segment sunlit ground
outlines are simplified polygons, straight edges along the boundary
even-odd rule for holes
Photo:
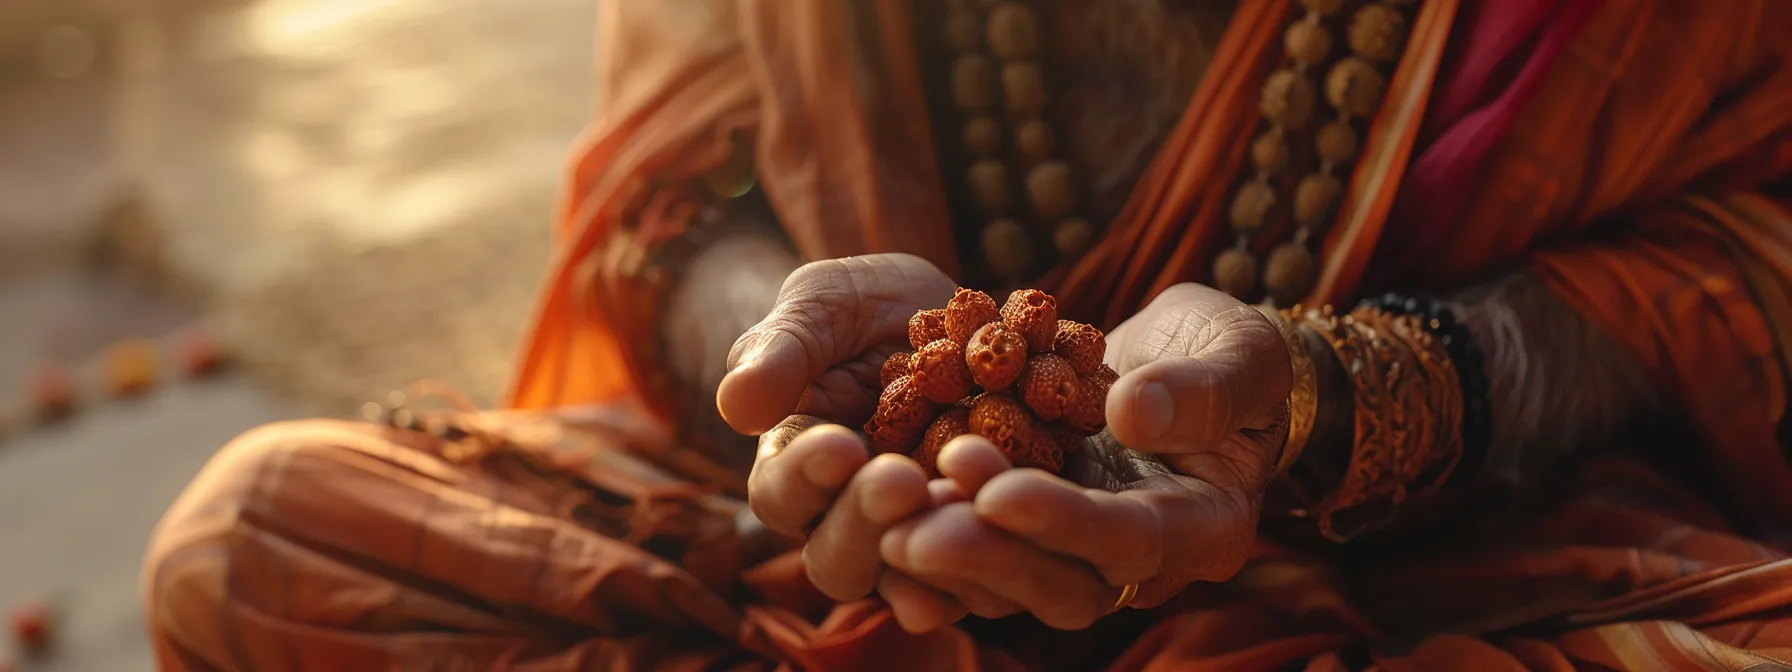
[[[74,14],[65,0],[8,0],[0,10],[0,36],[29,35],[30,67],[0,69],[0,390],[18,387],[29,367],[46,359],[81,359],[116,338],[154,335],[194,317],[209,317],[246,361],[246,375],[208,383],[176,383],[135,404],[103,404],[64,427],[0,442],[0,601],[48,593],[64,601],[68,642],[44,670],[150,670],[135,593],[137,560],[151,520],[218,443],[238,430],[266,420],[317,412],[340,414],[422,375],[440,378],[489,403],[500,388],[547,253],[548,218],[568,144],[589,114],[592,1],[581,0],[274,0],[200,12],[154,2],[88,3],[101,9]],[[109,258],[135,272],[96,282],[75,264],[102,234],[124,240]],[[42,24],[21,29],[18,16]]]

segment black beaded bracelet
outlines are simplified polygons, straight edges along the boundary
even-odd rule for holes
[[[1483,356],[1450,304],[1441,300],[1390,293],[1366,300],[1360,304],[1386,312],[1418,316],[1424,327],[1444,345],[1459,377],[1463,403],[1462,432],[1463,450],[1460,465],[1449,480],[1456,484],[1465,482],[1479,471],[1486,458],[1491,438],[1491,423],[1489,403],[1489,381],[1485,373]]]

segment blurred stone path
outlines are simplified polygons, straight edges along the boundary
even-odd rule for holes
[[[209,381],[174,384],[136,402],[102,405],[66,425],[34,432],[8,442],[0,454],[0,538],[5,540],[0,563],[0,604],[50,596],[59,610],[60,648],[40,664],[17,668],[24,672],[131,672],[154,670],[142,618],[138,576],[142,554],[152,527],[180,489],[222,443],[250,427],[287,417],[291,411],[256,383],[239,375]]]
[[[220,444],[250,426],[304,414],[342,415],[419,377],[441,378],[483,404],[497,400],[548,254],[549,218],[569,144],[590,115],[592,0],[132,0],[7,0],[0,17],[45,22],[38,29],[11,22],[0,33],[0,387],[0,404],[17,404],[13,390],[38,360],[85,358],[115,339],[148,336],[204,314],[246,362],[241,373],[209,382],[176,382],[135,402],[98,405],[66,425],[0,441],[0,608],[49,592],[62,601],[65,641],[56,657],[21,670],[152,670],[138,606],[138,565],[150,528],[181,487]],[[95,40],[95,66],[62,80],[20,69],[18,44],[60,21],[70,22]],[[114,241],[106,258],[132,271],[100,282],[81,270],[103,239]]]
[[[319,412],[343,412],[421,375],[441,378],[482,402],[496,401],[548,255],[550,216],[570,143],[590,116],[591,60],[595,5],[591,0],[264,0],[246,8],[175,20],[142,20],[119,28],[119,51],[125,61],[119,139],[132,189],[164,231],[170,263],[183,283],[208,289],[233,342],[264,377]]]

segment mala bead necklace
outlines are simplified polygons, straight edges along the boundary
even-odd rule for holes
[[[1334,36],[1328,25],[1344,7],[1344,0],[1300,0],[1307,12],[1287,28],[1283,40],[1287,65],[1272,74],[1265,82],[1259,107],[1267,127],[1251,145],[1250,160],[1256,173],[1237,190],[1228,213],[1235,243],[1215,257],[1214,286],[1242,300],[1257,293],[1260,274],[1268,299],[1286,306],[1300,300],[1312,289],[1317,273],[1316,244],[1321,239],[1343,192],[1343,180],[1360,146],[1357,125],[1371,119],[1380,106],[1386,82],[1382,69],[1391,65],[1401,54],[1408,23],[1401,6],[1415,4],[1418,0],[1384,0],[1363,5],[1354,14],[1344,36],[1351,53],[1333,62],[1323,78],[1323,100],[1335,116],[1313,132],[1308,131],[1320,109],[1321,87],[1310,77],[1332,57]],[[1265,270],[1251,250],[1253,238],[1284,216],[1294,225],[1290,238],[1270,251]],[[1298,157],[1317,166],[1293,184],[1293,198],[1283,212],[1277,186],[1288,187],[1286,173],[1296,162],[1291,145],[1310,142],[1313,152]]]
[[[1285,65],[1266,79],[1259,104],[1265,127],[1250,147],[1251,177],[1239,186],[1226,213],[1235,240],[1213,260],[1213,285],[1243,300],[1262,295],[1273,303],[1289,306],[1310,292],[1318,275],[1317,246],[1331,223],[1361,141],[1359,129],[1379,111],[1387,81],[1385,72],[1403,53],[1410,11],[1420,0],[1375,0],[1357,7],[1343,27],[1346,0],[1299,0],[1306,12],[1284,32]],[[1040,270],[1047,254],[1037,242],[1044,238],[1061,259],[1086,252],[1098,230],[1081,215],[1074,168],[1057,155],[1057,133],[1045,115],[1050,96],[1042,63],[1043,27],[1039,12],[1021,0],[947,0],[944,35],[955,56],[950,75],[952,93],[962,121],[962,141],[972,162],[964,172],[967,194],[986,222],[979,238],[985,261],[999,279],[1019,283]],[[1252,243],[1267,231],[1287,236],[1260,261]]]
[[[1072,166],[1056,155],[1057,133],[1045,116],[1049,95],[1042,60],[1043,27],[1038,11],[1021,1],[948,0],[944,30],[947,43],[955,55],[950,74],[953,99],[962,119],[962,141],[973,161],[965,173],[966,188],[980,215],[987,218],[979,240],[987,266],[1004,282],[1021,282],[1042,268],[1038,239],[1045,238],[1060,257],[1072,257],[1086,250],[1095,237],[1095,228],[1077,212],[1081,205]],[[1023,198],[1016,202],[1017,187]]]

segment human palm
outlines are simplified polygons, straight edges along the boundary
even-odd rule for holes
[[[1290,383],[1287,355],[1275,328],[1255,310],[1211,289],[1188,284],[1172,288],[1109,336],[1108,362],[1122,374],[1106,401],[1110,428],[1059,477],[1032,469],[1011,469],[995,446],[974,436],[957,439],[942,453],[939,467],[947,478],[929,483],[918,465],[902,455],[871,457],[861,437],[845,426],[867,418],[876,401],[878,363],[905,344],[907,318],[917,310],[943,306],[954,284],[925,261],[903,255],[876,255],[812,264],[792,275],[771,315],[737,343],[717,404],[736,430],[762,435],[760,453],[749,482],[751,508],[769,528],[807,540],[804,560],[816,586],[835,599],[853,599],[877,590],[911,630],[929,630],[971,613],[993,617],[1026,610],[1056,628],[1082,628],[1110,609],[1122,585],[1141,584],[1135,605],[1155,605],[1194,581],[1226,579],[1241,566],[1254,536],[1261,495],[1286,428],[1285,400]]]

